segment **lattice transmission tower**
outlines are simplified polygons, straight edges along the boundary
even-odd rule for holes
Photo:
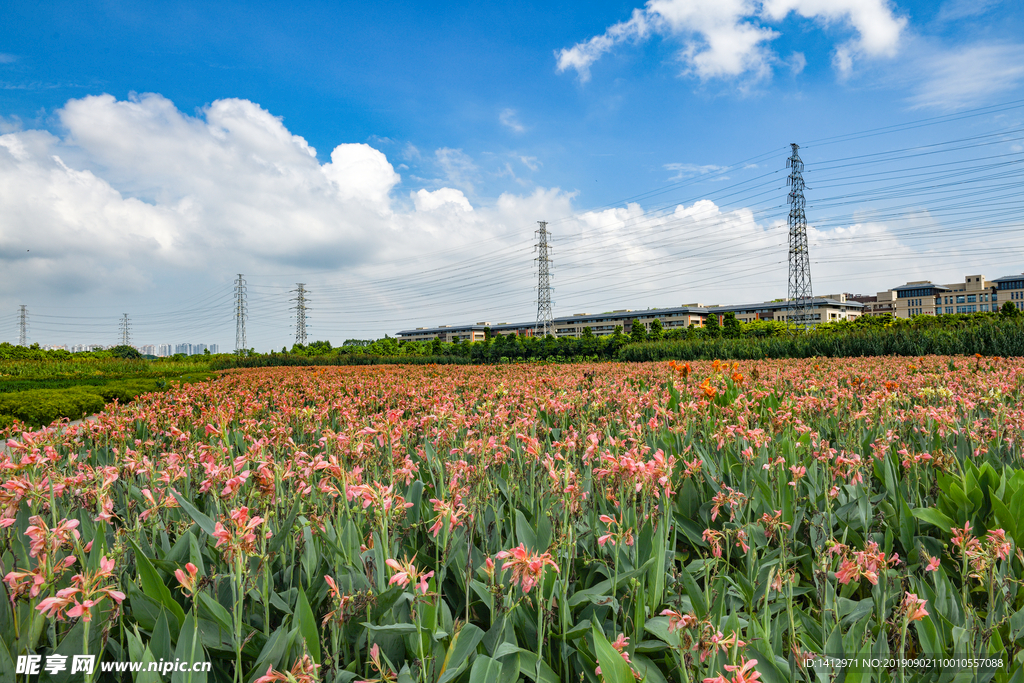
[[[130,322],[128,313],[124,313],[119,324],[119,328],[120,344],[126,346],[131,346]]]
[[[236,329],[236,334],[235,353],[241,355],[247,351],[247,347],[245,325],[245,321],[247,316],[246,283],[242,274],[239,273],[234,285],[235,301]]]
[[[297,283],[294,292],[296,296],[290,300],[296,303],[292,310],[296,310],[295,333],[295,343],[300,345],[305,346],[307,341],[306,320],[306,313],[308,309],[306,296],[308,292],[305,288],[305,283]]]
[[[23,347],[27,346],[28,311],[26,305],[21,305],[19,312],[19,340],[18,345]]]
[[[550,279],[550,267],[551,261],[549,253],[550,246],[548,242],[549,233],[547,229],[547,221],[537,221],[540,227],[536,232],[539,237],[536,247],[538,255],[536,259],[538,266],[538,275],[537,318],[535,333],[541,331],[542,337],[553,333],[553,321]]]
[[[788,218],[789,236],[788,328],[792,332],[808,329],[812,325],[813,313],[813,300],[807,234],[804,191],[805,185],[802,175],[804,165],[798,153],[799,145],[791,142],[792,154],[787,160],[787,168],[791,169],[787,182],[789,188],[788,199],[790,210]]]

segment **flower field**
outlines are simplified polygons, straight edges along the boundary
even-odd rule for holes
[[[645,680],[720,683],[845,680],[1024,681],[1024,462],[1024,358],[934,357],[638,364],[324,367],[241,370],[114,407],[94,422],[13,435],[0,459],[0,592],[0,682],[37,679],[11,673],[19,656],[93,654],[105,661],[212,663],[210,672],[173,671],[172,683],[232,683],[388,681],[469,683]],[[158,682],[158,673],[99,671],[90,674],[40,671],[38,680]]]

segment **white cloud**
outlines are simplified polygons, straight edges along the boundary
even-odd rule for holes
[[[961,109],[984,101],[995,95],[1015,88],[1024,78],[1024,45],[1014,44],[972,44],[952,51],[939,54],[926,54],[918,63],[923,79],[910,100],[915,107],[932,107],[949,110]]]
[[[459,187],[466,189],[472,193],[474,188],[474,183],[478,174],[479,170],[471,158],[460,149],[453,149],[445,147],[435,150],[435,160],[444,175],[446,181]]]
[[[766,0],[762,4],[751,0],[649,0],[644,9],[635,9],[629,20],[612,26],[602,34],[556,52],[558,72],[575,69],[581,81],[589,81],[591,64],[618,44],[628,41],[640,41],[652,34],[667,35],[682,41],[678,57],[683,66],[683,73],[704,81],[714,78],[747,78],[755,81],[769,76],[778,57],[767,47],[779,34],[771,28],[762,24],[762,20],[780,22],[793,12],[827,25],[838,24],[852,28],[858,36],[838,47],[835,63],[840,70],[851,67],[855,56],[883,57],[894,55],[907,20],[895,16],[887,0]]]
[[[724,170],[724,167],[713,165],[701,165],[686,163],[670,163],[664,164],[664,168],[669,171],[676,173],[667,180],[671,181],[680,180],[696,176],[712,173],[717,171]]]
[[[499,113],[499,122],[511,130],[517,133],[525,132],[525,128],[518,120],[517,113],[514,109],[506,108]]]
[[[538,157],[531,156],[519,155],[518,158],[524,165],[532,171],[536,171],[539,167],[541,165],[537,158]]]
[[[0,64],[7,64],[14,63],[19,58],[15,55],[4,53],[0,53]]]
[[[807,64],[806,56],[801,52],[793,52],[788,61],[792,75],[798,75],[803,72]]]
[[[56,113],[63,128],[59,135],[39,130],[10,130],[0,135],[0,310],[12,310],[19,304],[97,307],[110,302],[119,310],[174,310],[182,299],[226,284],[239,272],[249,273],[250,284],[266,284],[274,272],[316,272],[353,290],[346,307],[380,306],[368,335],[388,333],[434,312],[441,321],[488,302],[483,294],[458,308],[444,293],[364,284],[381,279],[384,267],[398,279],[424,268],[417,263],[426,255],[432,268],[474,252],[483,240],[498,249],[532,234],[537,219],[571,215],[573,195],[552,187],[521,196],[507,193],[488,205],[474,206],[463,191],[479,173],[475,163],[459,149],[441,148],[433,156],[445,176],[461,184],[427,181],[428,189],[398,193],[402,180],[383,153],[367,144],[338,144],[327,163],[319,163],[312,148],[259,105],[243,100],[218,100],[194,116],[185,115],[163,96],[148,94],[121,101],[107,95],[70,101]],[[334,323],[322,293],[313,316],[324,338],[347,338],[339,328],[360,321],[340,310]],[[532,256],[524,252],[521,259],[504,261],[488,270],[488,281],[502,277],[521,284],[519,269],[529,274]],[[286,304],[272,321],[264,323],[274,348],[279,348],[281,331],[289,328]],[[77,339],[71,331],[69,337],[35,338],[42,342],[108,342],[105,337]],[[271,319],[254,299],[250,307],[256,318]],[[169,341],[147,338],[144,323],[135,321],[140,341]],[[304,276],[317,302],[316,278]],[[250,330],[250,339],[260,346],[260,332]]]
[[[430,191],[422,189],[410,194],[418,211],[431,211],[443,208],[452,208],[462,211],[473,211],[473,208],[463,193],[459,190],[451,188],[442,188],[435,191]]]

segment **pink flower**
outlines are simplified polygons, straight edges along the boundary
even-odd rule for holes
[[[528,593],[540,580],[546,566],[552,566],[557,573],[559,569],[549,552],[538,554],[531,554],[522,542],[518,547],[496,553],[495,559],[505,560],[502,570],[512,569],[512,584],[521,586],[523,593]]]
[[[696,617],[691,614],[681,614],[675,611],[669,609],[665,609],[659,614],[669,617],[669,633],[682,628],[692,628],[698,623]]]

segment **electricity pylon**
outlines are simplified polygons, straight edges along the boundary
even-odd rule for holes
[[[244,354],[247,349],[245,323],[247,313],[246,292],[246,284],[242,274],[238,274],[234,288],[235,297],[236,333],[235,354]]]
[[[813,319],[813,300],[807,234],[807,225],[805,213],[804,181],[802,175],[804,165],[798,153],[799,145],[791,142],[792,154],[787,160],[787,168],[792,169],[786,183],[789,187],[788,200],[790,210],[788,219],[789,235],[789,268],[787,326],[791,332],[809,329]]]
[[[551,261],[549,253],[547,222],[543,221],[538,221],[540,228],[536,231],[539,237],[536,247],[538,254],[536,260],[538,264],[538,274],[537,319],[535,333],[542,330],[542,337],[554,332],[551,296],[550,275],[550,267]]]

